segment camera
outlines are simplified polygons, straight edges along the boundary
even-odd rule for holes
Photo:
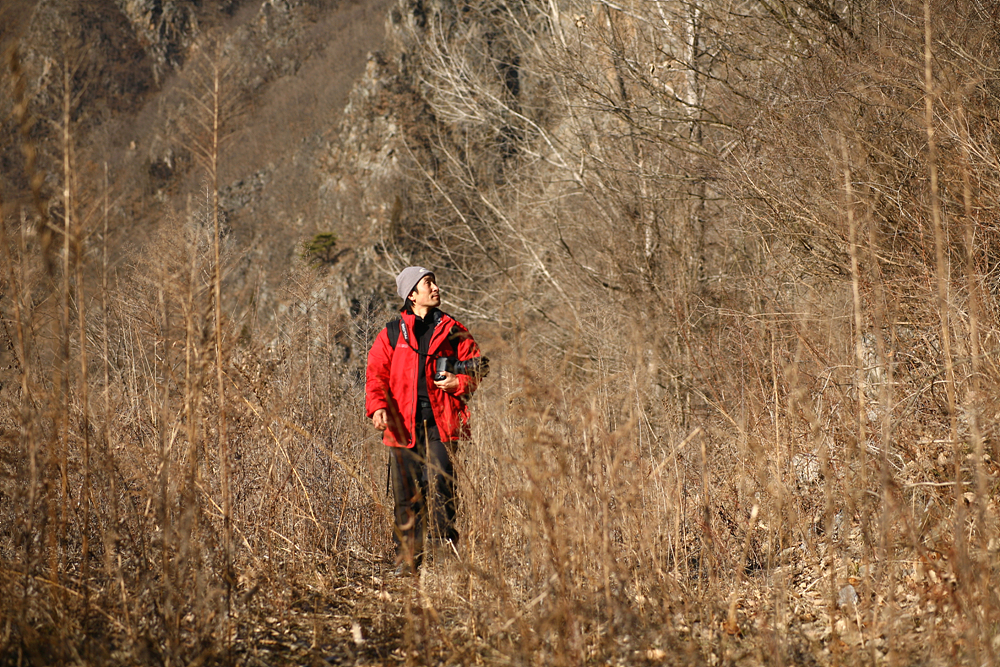
[[[479,356],[463,361],[449,357],[440,357],[436,360],[434,380],[439,381],[445,379],[444,373],[449,372],[457,375],[461,374],[479,378],[485,377],[489,371],[489,359],[483,356]]]

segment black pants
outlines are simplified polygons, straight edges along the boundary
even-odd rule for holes
[[[442,443],[429,403],[421,403],[418,408],[416,427],[416,445],[411,449],[390,447],[390,471],[394,502],[394,538],[398,562],[408,562],[418,567],[422,559],[425,540],[458,542],[458,534],[455,528],[456,505],[454,472],[451,458],[453,443]]]

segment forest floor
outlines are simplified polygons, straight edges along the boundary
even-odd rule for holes
[[[425,565],[417,576],[397,576],[391,559],[380,556],[356,555],[333,572],[324,573],[318,568],[309,584],[300,576],[288,603],[279,610],[267,599],[258,600],[253,613],[239,625],[232,652],[235,663],[248,665],[333,664],[371,665],[414,664],[465,664],[466,650],[457,651],[455,641],[450,638],[449,620],[441,617],[428,596],[428,589],[459,575],[462,569],[456,557],[440,558]]]
[[[426,563],[417,577],[396,577],[389,557],[356,556],[333,572],[316,571],[310,585],[300,577],[295,591],[279,613],[271,600],[259,599],[251,616],[239,625],[232,658],[239,665],[414,665],[521,664],[545,654],[557,663],[615,665],[751,665],[914,664],[931,664],[920,646],[943,630],[942,616],[921,614],[922,604],[945,575],[932,568],[921,584],[918,566],[902,579],[923,593],[901,598],[890,612],[885,600],[876,600],[858,574],[859,563],[838,562],[838,576],[831,578],[822,558],[797,553],[782,566],[750,575],[725,599],[706,605],[674,597],[665,623],[662,600],[637,599],[626,631],[620,619],[588,624],[581,609],[575,648],[563,655],[550,640],[550,650],[537,651],[544,628],[531,622],[531,611],[545,594],[524,602],[518,615],[502,623],[470,611],[466,603],[474,598],[468,568],[455,556],[439,557]],[[516,634],[527,630],[532,636],[526,642]],[[955,649],[961,654],[961,638],[956,636]],[[468,582],[471,591],[459,591]],[[484,609],[495,602],[483,600]]]

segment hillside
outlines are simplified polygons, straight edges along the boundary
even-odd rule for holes
[[[1000,308],[996,286],[1000,35],[993,6],[972,0],[583,2],[323,1],[51,0],[0,6],[7,61],[1,99],[0,367],[0,664],[727,664],[996,664],[1000,648],[998,436]],[[457,553],[435,552],[416,578],[394,578],[384,448],[364,413],[365,352],[396,306],[392,276],[409,263],[434,267],[448,311],[468,325],[495,369],[471,400],[472,438],[456,446],[461,539]]]
[[[73,141],[76,163],[89,168],[88,196],[95,201],[104,195],[102,169],[108,166],[109,246],[113,264],[127,264],[137,251],[155,240],[165,225],[185,220],[203,196],[206,183],[196,144],[203,138],[192,134],[187,115],[195,98],[204,94],[207,43],[220,45],[226,55],[215,59],[223,70],[224,141],[219,156],[218,180],[226,229],[242,263],[230,280],[234,295],[258,289],[258,307],[269,313],[280,306],[273,293],[300,252],[303,240],[327,229],[328,217],[319,206],[320,179],[314,165],[336,139],[336,127],[355,80],[364,70],[368,54],[383,44],[386,2],[170,2],[119,3],[5,2],[6,29],[0,40],[17,47],[31,95],[32,138],[38,142],[39,168],[54,175],[60,170],[61,138],[44,119],[61,117],[62,81],[53,71],[67,57],[73,70]],[[7,210],[31,200],[11,107],[13,96],[6,96],[3,172]],[[59,189],[49,176],[42,187],[42,196],[51,206]],[[233,312],[247,305],[234,296],[228,305]]]

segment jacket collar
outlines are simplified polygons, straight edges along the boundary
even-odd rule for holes
[[[454,323],[453,318],[436,307],[432,312],[433,321],[435,328],[428,349],[428,355],[436,350],[451,329],[450,325]],[[401,332],[407,344],[413,347],[410,338],[417,317],[407,303],[401,310]]]

